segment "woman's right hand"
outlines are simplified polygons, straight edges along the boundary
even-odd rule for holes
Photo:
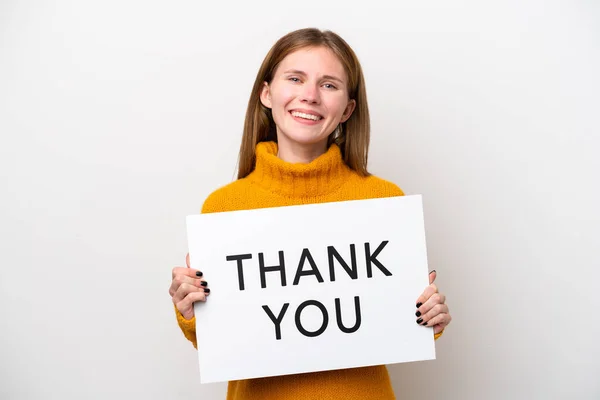
[[[175,267],[172,271],[172,283],[169,290],[173,302],[184,318],[188,320],[194,317],[194,303],[197,301],[206,301],[206,297],[211,293],[201,271],[195,270],[190,268],[189,252],[186,257],[186,261],[187,267]]]

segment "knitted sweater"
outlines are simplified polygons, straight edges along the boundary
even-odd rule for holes
[[[326,153],[307,164],[294,164],[285,162],[277,157],[277,144],[273,142],[262,142],[256,146],[256,165],[254,171],[244,178],[233,182],[213,192],[206,200],[202,208],[202,213],[220,212],[317,203],[399,196],[403,195],[402,190],[394,184],[374,176],[362,177],[346,166],[342,158],[340,149],[335,144],[330,146]],[[373,366],[338,370],[233,381],[228,383],[227,400],[283,400],[292,399],[313,400],[354,399],[388,400],[395,399],[386,366]],[[187,321],[176,309],[177,320],[185,336],[196,347],[195,317]]]

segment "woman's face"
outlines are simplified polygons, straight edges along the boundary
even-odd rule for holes
[[[324,151],[329,136],[341,122],[345,122],[350,116],[355,106],[355,101],[348,98],[347,75],[341,63],[332,51],[324,47],[310,47],[295,51],[284,58],[278,67],[270,84],[265,82],[261,95],[262,104],[271,109],[274,121],[277,127],[277,138],[280,145],[322,146]]]

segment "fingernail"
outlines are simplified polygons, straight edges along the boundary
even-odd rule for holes
[[[201,282],[201,286],[202,286],[206,287],[207,285],[207,281],[203,281]]]
[[[421,312],[419,311],[418,311],[414,314],[418,317],[422,316],[421,315]]]
[[[436,272],[436,270],[431,270],[433,271],[429,272],[429,274]]]
[[[416,324],[421,324],[423,321],[422,317],[421,319],[420,317],[416,322],[418,323]]]
[[[421,325],[426,326],[427,326],[427,322],[426,322]]]
[[[210,293],[210,289],[208,288],[204,288],[204,292],[206,293]]]
[[[203,274],[201,271],[197,271],[196,274],[196,276],[200,277],[204,275]]]
[[[418,308],[423,304],[420,302],[416,304],[416,308]]]

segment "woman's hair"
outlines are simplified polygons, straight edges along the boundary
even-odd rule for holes
[[[260,96],[264,82],[271,83],[278,66],[287,55],[306,47],[325,47],[331,50],[338,58],[344,67],[348,80],[348,90],[349,98],[356,101],[355,109],[348,120],[342,124],[341,130],[336,129],[328,138],[328,146],[335,143],[339,146],[345,163],[352,169],[364,177],[370,175],[367,171],[368,151],[370,136],[370,122],[364,78],[361,66],[354,52],[346,42],[338,35],[330,31],[323,31],[313,28],[307,28],[291,32],[279,39],[270,50],[266,56],[258,72],[249,100],[245,118],[244,129],[240,150],[239,159],[238,179],[244,178],[254,170],[256,161],[255,150],[257,143],[265,141],[276,141],[276,126],[270,110],[261,103]]]

